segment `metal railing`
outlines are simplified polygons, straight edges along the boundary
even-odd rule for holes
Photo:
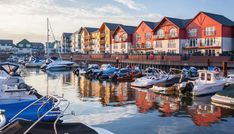
[[[20,111],[13,117],[9,120],[9,123],[5,125],[5,126],[0,129],[0,132],[9,126],[16,121],[20,119],[22,120],[31,121],[26,119],[21,118],[17,118],[19,115],[37,103],[42,101],[43,99],[44,101],[45,102],[47,103],[44,103],[38,108],[37,112],[38,118],[24,133],[25,134],[26,134],[38,123],[46,116],[50,113],[57,107],[61,104],[62,100],[63,101],[67,102],[67,104],[63,110],[60,110],[60,114],[58,114],[56,120],[54,122],[53,127],[54,125],[54,130],[55,134],[57,134],[57,130],[56,125],[59,119],[62,117],[69,106],[70,104],[70,102],[62,97],[55,95],[46,95],[35,101]],[[44,107],[50,100],[52,100],[52,101],[57,103],[51,107],[47,112],[40,116],[39,113],[39,112],[43,106]],[[44,100],[45,98],[46,100]]]

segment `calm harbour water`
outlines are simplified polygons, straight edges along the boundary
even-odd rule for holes
[[[214,106],[210,104],[210,96],[191,99],[192,98],[183,98],[163,96],[155,94],[147,90],[136,90],[130,88],[130,84],[126,82],[122,83],[101,82],[96,80],[89,80],[82,76],[77,76],[70,72],[60,72],[46,73],[42,72],[38,69],[26,69],[21,71],[26,82],[30,85],[37,89],[39,93],[46,94],[47,88],[50,93],[63,94],[65,98],[72,102],[67,112],[74,111],[76,115],[74,116],[68,116],[64,118],[65,122],[82,122],[94,126],[105,128],[117,134],[168,134],[193,133],[206,134],[208,133],[217,134],[225,133],[234,134],[234,110]]]

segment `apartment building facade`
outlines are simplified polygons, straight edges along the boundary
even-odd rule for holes
[[[138,26],[133,34],[132,43],[132,47],[133,53],[142,53],[153,52],[153,32],[152,32],[154,28],[155,28],[158,23],[159,22],[154,22],[142,21]]]
[[[132,46],[132,40],[133,34],[136,28],[135,26],[129,26],[123,25],[119,25],[116,29],[113,34],[113,38],[114,38],[113,40],[114,44],[112,46],[112,53],[124,53],[126,54],[131,52]]]

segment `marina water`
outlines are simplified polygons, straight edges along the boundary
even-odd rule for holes
[[[218,107],[211,105],[210,96],[195,98],[180,98],[175,96],[173,97],[158,95],[145,89],[131,89],[129,82],[117,83],[87,79],[83,76],[77,76],[70,72],[50,72],[46,73],[39,70],[41,69],[23,69],[22,71],[25,81],[36,89],[42,94],[50,93],[63,94],[65,98],[72,102],[68,112],[69,114],[72,110],[76,115],[74,116],[66,116],[65,122],[81,122],[89,125],[101,127],[112,131],[117,134],[127,134],[131,133],[136,134],[152,134],[157,133],[164,134],[168,133],[172,134],[183,133],[200,133],[205,134],[210,133],[214,134],[227,133],[233,133],[234,123],[234,110]]]

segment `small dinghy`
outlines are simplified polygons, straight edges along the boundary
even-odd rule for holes
[[[212,104],[223,107],[234,109],[234,85],[232,85],[226,88],[222,91],[218,92],[213,96],[211,97],[212,103]]]

